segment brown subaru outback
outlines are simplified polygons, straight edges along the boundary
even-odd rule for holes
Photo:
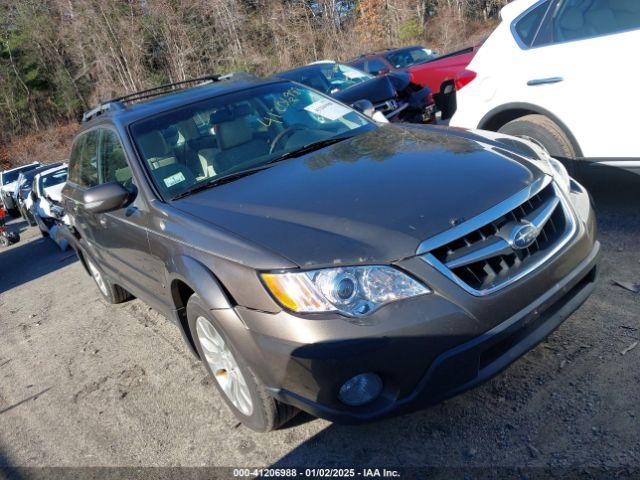
[[[262,432],[278,427],[299,409],[340,422],[363,421],[436,403],[492,377],[545,338],[588,297],[594,286],[599,248],[589,196],[583,187],[568,176],[563,166],[535,144],[500,134],[427,126],[381,124],[313,89],[285,80],[223,80],[213,77],[166,86],[105,102],[87,114],[73,146],[64,202],[73,224],[69,239],[106,300],[114,304],[136,296],[175,322],[187,345],[207,366],[224,401],[245,425]]]

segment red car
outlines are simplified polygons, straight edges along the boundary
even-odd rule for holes
[[[356,59],[351,60],[348,64],[364,71],[377,75],[399,70],[409,72],[411,82],[428,87],[434,94],[436,104],[442,113],[442,118],[446,119],[452,116],[456,108],[456,101],[455,92],[471,81],[476,74],[466,69],[480,47],[476,46],[439,56],[430,50],[420,46],[413,46],[362,55]]]

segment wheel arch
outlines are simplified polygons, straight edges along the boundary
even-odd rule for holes
[[[209,309],[214,310],[233,308],[234,303],[230,295],[212,271],[206,266],[194,258],[187,256],[178,256],[173,258],[173,271],[169,273],[169,287],[176,317],[178,326],[182,335],[193,354],[199,358],[197,349],[189,327],[186,309],[189,298],[195,293],[202,299]]]
[[[571,131],[564,122],[551,112],[539,106],[532,104],[520,102],[515,102],[499,106],[493,109],[484,116],[480,121],[477,128],[492,131],[497,131],[508,122],[527,115],[536,114],[545,116],[554,122],[560,127],[571,143],[576,153],[577,157],[582,157],[583,153],[577,140]]]

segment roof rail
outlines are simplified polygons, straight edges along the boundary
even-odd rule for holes
[[[186,89],[189,84],[206,84],[222,80],[231,79],[230,75],[223,76],[217,75],[210,75],[161,85],[153,88],[132,93],[105,101],[101,101],[98,106],[91,110],[84,113],[82,119],[83,123],[88,121],[104,113],[109,110],[123,110],[126,103],[132,103],[149,98],[166,94],[178,90]]]
[[[94,118],[104,113],[109,110],[121,110],[125,108],[121,103],[117,102],[110,101],[108,102],[102,102],[96,107],[88,111],[83,113],[82,119],[82,123],[85,123]]]

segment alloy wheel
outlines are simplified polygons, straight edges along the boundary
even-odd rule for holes
[[[247,382],[233,354],[221,335],[205,317],[199,316],[196,321],[196,327],[198,338],[206,359],[215,378],[222,390],[230,401],[242,414],[249,416],[253,411],[253,403]]]

